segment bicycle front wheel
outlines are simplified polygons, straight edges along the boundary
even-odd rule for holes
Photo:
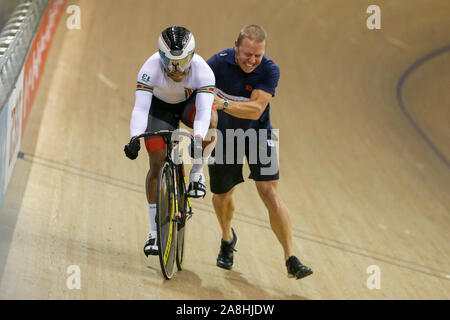
[[[175,273],[174,266],[176,258],[177,234],[177,225],[174,220],[176,214],[175,209],[175,205],[173,175],[171,168],[168,162],[164,162],[160,169],[158,180],[157,197],[157,214],[156,218],[157,224],[157,232],[159,257],[162,273],[167,280],[171,279],[174,273]]]

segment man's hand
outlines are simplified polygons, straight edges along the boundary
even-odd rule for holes
[[[125,153],[128,158],[132,160],[136,159],[138,155],[138,153],[140,149],[140,143],[139,139],[135,139],[135,137],[134,136],[126,146],[125,144],[124,151]]]

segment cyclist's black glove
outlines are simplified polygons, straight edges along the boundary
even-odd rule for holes
[[[198,136],[194,136],[194,143],[191,142],[189,149],[189,151],[191,158],[196,159],[201,159],[202,157],[203,150],[202,145],[202,138]]]
[[[134,136],[126,146],[125,144],[124,151],[125,153],[128,158],[132,160],[136,159],[138,155],[138,153],[140,149],[140,143],[139,139],[135,139]]]

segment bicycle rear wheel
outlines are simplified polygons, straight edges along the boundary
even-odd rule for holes
[[[166,279],[170,280],[175,272],[174,267],[176,257],[177,233],[177,225],[174,221],[175,217],[175,206],[173,176],[171,169],[171,167],[168,162],[164,162],[160,169],[158,180],[157,197],[157,212],[156,216],[159,254],[159,258],[162,272]]]
[[[185,194],[185,190],[186,190],[185,186],[184,175],[179,175],[183,172],[179,172],[178,190],[179,204],[179,208],[181,212],[181,218],[178,224],[177,248],[176,262],[178,270],[182,270],[182,266],[184,255],[185,243],[184,238],[185,240],[185,234],[187,218],[188,208],[188,200]]]

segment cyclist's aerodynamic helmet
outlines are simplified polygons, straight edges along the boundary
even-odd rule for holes
[[[186,71],[189,67],[195,51],[195,42],[193,34],[186,28],[179,26],[172,26],[165,29],[160,35],[158,41],[158,48],[161,60],[166,70],[170,71],[174,71],[176,70],[182,72]]]

